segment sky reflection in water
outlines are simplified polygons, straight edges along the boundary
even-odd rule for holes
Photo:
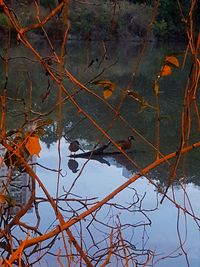
[[[131,185],[136,191],[140,198],[144,197],[141,203],[141,208],[144,212],[151,222],[151,226],[137,227],[130,232],[126,231],[124,233],[127,238],[133,234],[133,244],[139,249],[143,248],[152,250],[155,254],[154,263],[159,260],[155,266],[163,267],[174,266],[187,266],[186,259],[183,252],[180,248],[180,244],[177,229],[178,209],[166,198],[161,206],[159,203],[161,197],[154,188],[145,178],[141,178]],[[123,170],[123,166],[107,166],[91,159],[85,166],[72,191],[75,194],[84,198],[96,197],[100,200],[128,179],[123,174],[132,176],[131,171]],[[191,267],[199,267],[200,261],[200,234],[197,226],[194,220],[189,216],[184,217],[182,212],[180,212],[179,227],[184,249],[187,254]],[[64,177],[60,177],[59,184],[59,195],[63,195],[63,188],[68,189],[76,178],[79,172],[75,173],[68,169],[68,144],[62,138],[61,143],[62,166],[61,167]],[[58,167],[58,151],[57,144],[52,145],[50,149],[46,148],[46,144],[43,144],[40,158],[37,162],[47,167],[57,169]],[[37,166],[37,174],[41,179],[52,196],[56,198],[57,182],[57,174]],[[125,222],[131,224],[137,225],[143,222],[149,223],[147,218],[136,209],[133,213],[118,210],[121,223]],[[186,189],[194,211],[197,217],[200,212],[200,195],[199,188],[193,184],[188,184]],[[54,213],[49,205],[41,203],[40,208],[42,215],[40,229],[47,229],[55,218]],[[109,202],[125,205],[134,199],[134,190],[126,189],[120,193],[113,199]],[[177,202],[183,205],[183,190],[176,186],[175,193]],[[28,214],[23,217],[26,222],[34,220],[34,214]],[[78,168],[80,171],[87,159],[76,159],[79,165]],[[107,211],[102,208],[102,212],[98,215],[103,220]],[[37,196],[44,196],[40,188],[37,188]],[[95,239],[101,239],[97,230]],[[61,245],[61,243],[57,243],[57,250]],[[91,242],[89,236],[87,242]]]

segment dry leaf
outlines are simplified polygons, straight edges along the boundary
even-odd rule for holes
[[[15,199],[13,199],[9,194],[3,195],[1,192],[0,195],[0,204],[4,206],[6,203],[10,206],[8,207],[14,207],[16,202]]]
[[[109,86],[109,87],[114,83],[108,80],[98,80],[91,83],[93,84],[102,86],[106,87],[104,86]]]
[[[143,101],[144,101],[143,97],[139,95],[136,91],[128,91],[128,93],[127,94],[135,100],[141,103]]]
[[[173,56],[166,56],[165,61],[169,63],[178,68],[180,66],[179,62],[177,58]]]
[[[149,102],[143,101],[142,101],[140,105],[140,109],[139,113],[143,112],[146,108],[150,107],[151,106],[147,103]]]
[[[10,207],[14,207],[16,203],[15,199],[13,199],[9,194],[5,194],[7,195],[4,195],[4,197],[6,201],[9,206]]]
[[[113,92],[112,90],[107,89],[103,91],[103,93],[104,99],[108,99],[110,96],[111,98],[111,96]]]
[[[172,72],[172,70],[170,66],[166,65],[164,65],[161,70],[160,76],[167,76],[171,74]]]
[[[105,99],[108,99],[112,94],[116,88],[116,84],[108,80],[97,80],[99,81],[94,81],[93,84],[100,86],[102,86],[104,88],[103,95]]]
[[[36,155],[39,157],[39,154],[41,150],[41,147],[39,142],[39,138],[36,136],[31,136],[27,138],[27,142],[26,142],[25,146],[27,150],[31,156]]]
[[[6,203],[6,200],[3,194],[0,193],[0,204],[3,205]]]
[[[135,101],[139,102],[140,106],[140,111],[138,112],[142,112],[147,108],[151,108],[156,109],[155,107],[151,105],[141,96],[135,91],[129,91],[128,89],[127,94],[127,95],[134,99]]]

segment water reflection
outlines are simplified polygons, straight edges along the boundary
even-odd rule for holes
[[[170,202],[166,199],[162,205],[159,204],[161,197],[148,182],[145,178],[141,178],[124,191],[123,191],[110,201],[96,213],[94,217],[88,217],[82,222],[81,227],[73,228],[75,232],[84,231],[85,245],[89,255],[91,255],[92,262],[98,265],[99,259],[104,259],[109,251],[109,243],[111,231],[109,227],[114,227],[113,237],[116,250],[116,254],[111,261],[112,266],[123,266],[122,259],[118,252],[123,248],[122,242],[125,242],[131,260],[129,263],[132,267],[136,263],[143,266],[147,260],[148,264],[161,267],[174,266],[187,266],[186,254],[191,266],[197,267],[199,263],[199,248],[200,237],[198,227],[195,223],[192,217],[185,215]],[[63,138],[61,147],[62,163],[61,169],[68,175],[60,179],[59,192],[59,206],[66,215],[67,218],[72,218],[84,210],[85,205],[88,206],[93,205],[126,181],[127,178],[123,176],[124,171],[127,174],[132,175],[133,170],[126,169],[126,164],[119,160],[120,163],[116,163],[114,158],[109,158],[110,166],[106,164],[102,164],[98,161],[78,158],[75,159],[78,164],[79,171],[75,173],[68,170],[66,163],[69,160],[65,157],[70,154],[66,141]],[[199,188],[192,184],[188,184],[186,190],[190,198],[190,204],[185,198],[185,193],[178,185],[170,195],[176,195],[176,202],[183,206],[186,200],[187,209],[191,204],[197,217],[200,211],[198,204],[200,199]],[[51,168],[56,168],[59,159],[55,157],[58,145],[54,144],[49,151],[44,145],[39,163],[48,167],[51,161]],[[38,168],[37,173],[45,184],[48,175],[48,180],[47,189],[54,195],[57,182],[57,178],[52,174],[43,169]],[[51,208],[46,202],[46,206],[40,204],[40,212],[45,212],[45,216],[46,220],[43,220],[41,227],[47,229],[53,221]],[[51,252],[56,254],[59,247],[65,252],[59,240],[52,249]],[[52,258],[49,254],[46,262],[54,262],[56,265],[56,260]],[[37,191],[38,201],[43,194],[39,187]],[[24,218],[26,221],[31,219],[27,214]],[[121,239],[120,238],[119,226],[122,226]],[[72,215],[69,210],[73,210]]]
[[[192,151],[188,160],[188,165],[181,165],[178,171],[179,179],[169,193],[172,201],[165,199],[163,206],[159,204],[161,196],[158,191],[143,177],[133,183],[80,222],[70,228],[79,243],[83,247],[92,263],[97,267],[104,261],[112,249],[112,256],[109,260],[112,266],[123,266],[126,258],[131,266],[143,266],[147,265],[163,267],[168,266],[188,266],[187,261],[193,267],[199,266],[200,245],[199,230],[199,187],[195,187],[194,183],[199,184],[198,174],[199,162],[198,151]],[[46,134],[41,137],[43,144],[41,155],[36,172],[56,205],[58,210],[62,212],[65,221],[77,218],[81,213],[86,212],[100,201],[127,181],[138,171],[133,166],[121,153],[108,153],[102,156],[80,157],[70,157],[69,144],[63,137],[58,145],[58,130],[69,140],[78,140],[86,152],[91,151],[102,136],[82,114],[78,114],[67,98],[63,105],[62,130],[60,126],[56,111],[58,98],[57,85],[52,82],[43,68],[32,57],[29,51],[21,47],[21,53],[25,56],[15,63],[12,59],[9,69],[8,96],[8,128],[17,128],[23,124],[27,116],[51,116],[54,122],[50,125],[45,126]],[[102,45],[90,43],[85,51],[80,43],[78,47],[68,43],[68,54],[64,60],[74,74],[91,89],[101,96],[103,92],[96,88],[91,88],[90,80],[96,78],[103,70],[103,75],[111,78],[117,85],[116,94],[108,101],[117,109],[121,95],[121,89],[125,87],[130,78],[132,66],[141,47],[130,43],[118,45],[116,50],[116,43],[107,44],[107,58],[100,63],[94,59],[102,57]],[[119,112],[131,127],[114,116],[107,106],[91,94],[80,91],[78,95],[75,94],[77,88],[66,77],[63,82],[81,107],[85,109],[102,128],[107,130],[114,140],[125,138],[133,134],[129,128],[134,128],[153,144],[156,144],[156,125],[155,110],[149,107],[141,113],[138,104],[129,97]],[[160,138],[160,147],[163,154],[178,150],[181,115],[180,110],[188,69],[186,68],[181,72],[175,71],[174,75],[160,84],[161,127]],[[31,229],[31,237],[40,236],[52,230],[58,229],[58,219],[41,186],[37,185],[32,212],[24,215],[18,228],[12,232],[17,235],[17,240],[26,238],[27,229]],[[158,72],[162,59],[169,51],[178,52],[180,47],[154,48],[150,45],[138,70],[135,80],[134,87],[150,104],[154,105],[155,99],[153,90],[155,78]],[[58,266],[58,254],[63,259],[63,263],[67,266],[66,254],[75,266],[80,259],[72,243],[66,240],[69,251],[67,255],[65,250],[61,234],[58,234],[50,240],[26,251],[29,264],[39,265],[38,260],[34,252],[40,254],[42,266]],[[127,155],[143,168],[154,160],[156,155],[155,150],[142,140],[139,135],[134,136],[136,140],[133,148]],[[21,189],[33,189],[28,185],[30,180],[26,174],[15,173],[15,183],[11,183],[12,189],[5,187],[10,192],[16,193],[16,200],[20,208],[28,203],[24,202],[31,197]],[[170,168],[166,165],[149,174],[155,183],[165,186],[165,182]],[[38,49],[44,58],[48,58],[50,52],[43,42]],[[182,174],[181,168],[189,167],[188,178],[186,183],[181,184]],[[196,124],[194,121],[194,130],[191,140],[198,140],[200,134],[195,131]],[[14,46],[11,50],[11,57],[18,56],[19,48]],[[29,88],[30,82],[30,75],[34,93],[31,97]],[[179,206],[189,209],[190,215],[182,210]],[[107,144],[107,140],[103,140],[101,146]],[[1,177],[7,177],[6,173],[2,173]],[[132,56],[132,61],[126,60]],[[17,100],[19,105],[13,105]]]
[[[78,162],[77,161],[73,159],[69,159],[68,163],[68,167],[73,173],[77,173],[79,171],[78,166]]]
[[[102,164],[106,164],[108,166],[114,166],[117,168],[122,168],[123,170],[123,176],[127,178],[131,178],[130,177],[134,172],[135,169],[131,163],[119,152],[113,152],[105,153],[101,155],[93,155],[92,151],[89,151],[87,156],[79,154],[74,158],[85,158],[87,159],[96,161]],[[71,171],[75,173],[78,171],[78,162],[74,159],[69,159],[68,164],[68,166]]]

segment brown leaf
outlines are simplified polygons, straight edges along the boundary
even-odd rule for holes
[[[92,83],[96,85],[101,86],[104,88],[103,95],[105,99],[108,99],[112,94],[116,88],[116,84],[108,80],[100,80],[92,82]]]
[[[9,194],[3,195],[5,194],[0,193],[0,205],[4,205],[3,206],[7,203],[9,206],[10,207],[14,207],[15,205],[15,199],[13,199]]]
[[[9,194],[5,194],[7,195],[4,195],[4,197],[6,201],[9,206],[10,207],[14,207],[16,202],[15,199],[13,199]]]
[[[143,101],[142,101],[140,105],[140,109],[139,113],[143,112],[146,108],[150,107],[151,106],[147,103],[149,102]]]
[[[127,95],[128,93],[128,97],[129,96],[133,98],[135,100],[141,103],[144,99],[143,98],[143,97],[139,95],[136,91],[128,91]]]
[[[5,197],[1,192],[0,195],[0,204],[3,205],[7,202],[6,201]]]
[[[178,59],[174,56],[166,56],[165,61],[168,63],[172,64],[173,66],[178,68],[180,65]]]

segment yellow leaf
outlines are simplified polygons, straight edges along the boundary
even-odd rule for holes
[[[111,96],[113,92],[112,90],[108,89],[104,90],[103,93],[104,99],[108,99],[110,96],[111,98]]]
[[[165,60],[168,64],[169,63],[178,68],[180,66],[179,62],[177,58],[173,56],[166,56]]]
[[[160,76],[167,76],[171,74],[172,72],[172,70],[170,66],[166,65],[164,65],[161,70]]]
[[[159,85],[157,81],[155,81],[154,88],[155,95],[157,96],[159,92]]]
[[[25,146],[27,150],[31,156],[36,155],[39,157],[39,154],[41,150],[41,147],[39,142],[39,138],[36,136],[31,136],[27,138],[27,142],[26,142]]]

